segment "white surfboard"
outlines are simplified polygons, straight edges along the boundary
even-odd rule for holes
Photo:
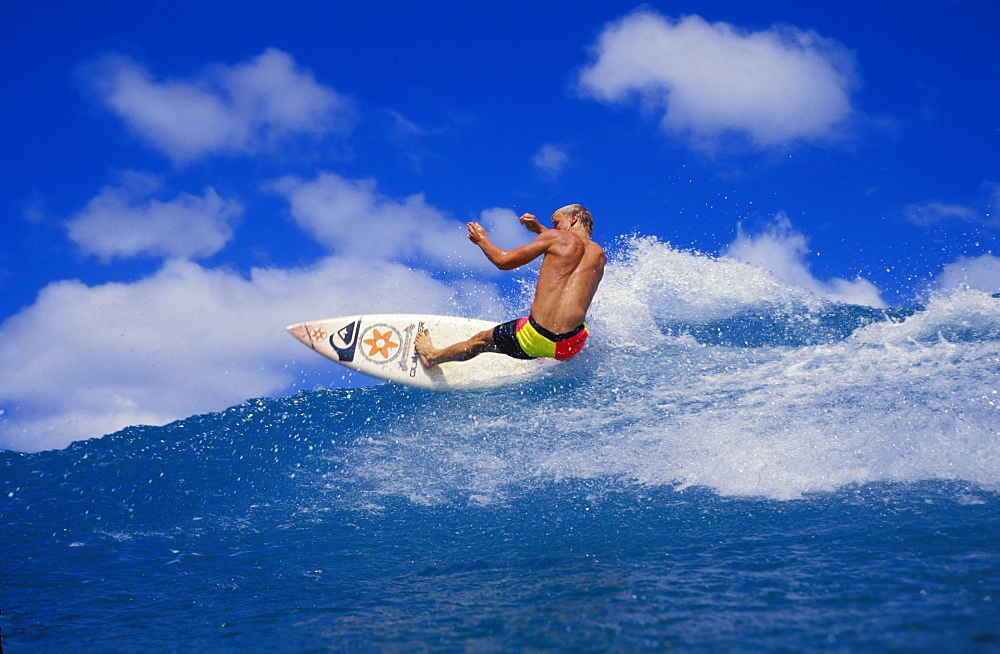
[[[429,369],[423,367],[415,350],[414,338],[420,330],[428,330],[435,346],[440,347],[466,339],[478,332],[496,326],[495,322],[447,316],[404,314],[371,314],[340,317],[301,323],[286,328],[293,336],[319,353],[344,366],[374,377],[395,383],[426,389],[439,390],[483,388],[521,381],[539,374],[554,361],[544,359],[522,360],[495,353],[485,353],[469,361],[444,363]]]

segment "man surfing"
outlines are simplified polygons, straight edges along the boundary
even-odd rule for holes
[[[543,256],[530,315],[475,334],[470,339],[440,348],[434,346],[428,331],[419,332],[415,339],[416,350],[424,368],[431,368],[442,363],[469,360],[485,352],[495,352],[521,359],[547,357],[562,360],[568,359],[582,350],[589,333],[585,324],[586,314],[602,278],[607,257],[601,247],[591,239],[593,222],[590,212],[578,203],[558,209],[552,216],[553,229],[543,227],[532,214],[523,214],[519,222],[537,236],[532,242],[509,251],[497,247],[490,241],[484,228],[477,223],[468,223],[468,238],[480,248],[488,259],[501,270],[512,270]]]

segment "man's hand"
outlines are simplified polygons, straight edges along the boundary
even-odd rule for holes
[[[530,231],[539,235],[545,228],[540,224],[535,216],[531,214],[525,213],[520,217],[519,222],[523,225]]]
[[[486,238],[487,235],[485,230],[479,223],[471,222],[468,225],[468,239],[477,245]]]

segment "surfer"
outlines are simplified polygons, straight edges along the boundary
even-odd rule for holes
[[[545,228],[532,214],[523,214],[518,221],[537,236],[532,242],[509,251],[499,248],[490,241],[484,228],[478,223],[468,223],[468,238],[480,248],[488,259],[501,270],[515,269],[543,256],[533,302],[528,316],[501,324],[476,334],[469,339],[439,349],[433,345],[429,332],[421,331],[415,338],[416,350],[423,366],[427,369],[446,362],[469,360],[485,352],[495,352],[521,359],[546,357],[564,360],[576,355],[583,347],[588,336],[585,317],[603,275],[606,257],[602,248],[591,239],[593,222],[590,212],[578,203],[558,209],[552,216],[553,229]]]

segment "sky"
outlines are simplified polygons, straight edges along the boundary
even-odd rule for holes
[[[611,248],[625,236],[647,236],[713,256],[738,258],[829,301],[904,307],[961,286],[1000,292],[1000,42],[996,37],[1000,6],[995,0],[740,1],[421,3],[381,2],[55,2],[43,0],[9,7],[0,23],[0,68],[6,91],[0,106],[0,447],[28,451],[56,448],[136,424],[156,424],[310,386],[366,383],[339,375],[283,332],[286,324],[335,315],[378,312],[444,313],[503,319],[515,287],[465,239],[465,222],[481,221],[501,247],[514,247],[527,239],[515,217],[526,211],[545,219],[559,206],[581,202],[596,217],[594,238]]]

